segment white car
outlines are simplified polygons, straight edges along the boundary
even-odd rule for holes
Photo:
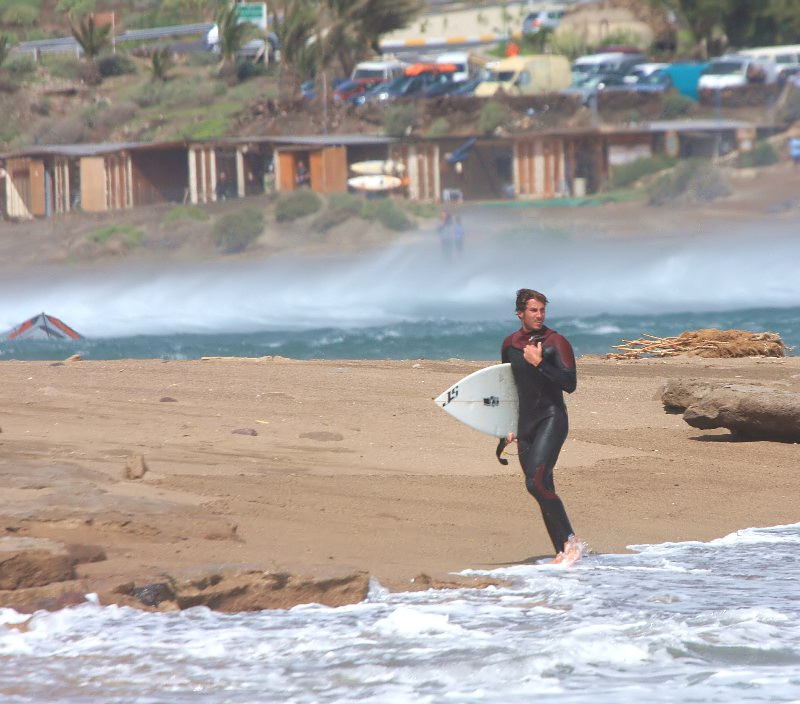
[[[670,65],[666,63],[651,62],[649,63],[643,63],[635,65],[624,77],[623,81],[627,84],[633,84],[640,83],[644,81],[657,71],[658,71]]]

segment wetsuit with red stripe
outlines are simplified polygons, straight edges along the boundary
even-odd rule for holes
[[[520,463],[525,475],[527,489],[539,504],[547,531],[557,553],[563,551],[565,542],[574,534],[561,499],[555,492],[553,470],[568,432],[568,419],[563,393],[575,391],[577,380],[574,353],[570,344],[562,335],[544,326],[541,330],[530,333],[521,329],[506,338],[502,346],[501,357],[503,362],[511,364],[519,396],[519,417],[517,433]],[[523,351],[526,346],[542,341],[542,361],[537,367],[524,360]]]

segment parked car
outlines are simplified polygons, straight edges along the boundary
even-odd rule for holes
[[[700,92],[743,86],[754,83],[772,84],[778,80],[778,69],[774,61],[761,59],[744,55],[733,55],[721,56],[711,60],[701,73],[698,84]]]
[[[349,78],[338,84],[333,92],[333,100],[344,102],[355,96],[364,93],[382,81],[378,80],[370,81],[357,81]]]
[[[555,30],[559,25],[566,11],[560,8],[553,8],[535,11],[528,14],[523,21],[522,28],[522,33],[526,35],[536,34],[542,30]]]
[[[581,101],[583,105],[590,105],[600,91],[607,89],[619,89],[624,90],[628,89],[621,74],[613,73],[607,74],[599,74],[588,76],[575,82],[567,88],[559,92],[564,95],[572,95],[580,97]]]
[[[625,84],[635,84],[643,82],[654,73],[668,66],[668,63],[651,62],[634,65],[624,77]]]
[[[577,85],[585,79],[591,76],[605,76],[613,74],[623,76],[636,65],[646,62],[646,58],[643,54],[624,51],[614,51],[612,52],[602,52],[583,56],[576,59],[572,65],[573,84]]]

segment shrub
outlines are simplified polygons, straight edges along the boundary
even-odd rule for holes
[[[487,135],[492,133],[504,124],[508,111],[502,104],[491,99],[482,106],[479,118],[478,127],[480,132]]]
[[[281,195],[277,201],[275,210],[276,220],[280,222],[292,221],[318,212],[322,206],[322,202],[319,196],[315,192],[305,188],[301,188]]]
[[[384,131],[386,135],[394,137],[400,137],[409,135],[416,125],[416,106],[412,103],[396,105],[387,108],[384,114]]]
[[[790,90],[783,105],[780,110],[780,116],[782,121],[787,124],[800,121],[800,88],[795,88]]]
[[[87,236],[89,240],[98,244],[103,244],[115,237],[122,240],[127,247],[136,247],[141,246],[144,242],[144,234],[140,229],[132,225],[110,225],[99,229]]]
[[[767,141],[762,140],[757,142],[753,151],[741,153],[738,162],[739,166],[745,168],[766,166],[779,162],[779,156],[774,147]]]
[[[181,205],[173,208],[166,214],[162,220],[162,226],[168,226],[178,222],[187,221],[207,221],[209,217],[208,213],[203,209],[195,206]]]
[[[38,8],[20,2],[12,5],[3,11],[2,16],[2,24],[23,27],[32,26],[36,24],[38,17]]]
[[[438,117],[432,123],[428,131],[428,137],[441,137],[450,133],[451,129],[449,121],[443,117]]]
[[[681,197],[694,202],[708,202],[730,193],[721,176],[719,171],[712,163],[699,159],[692,159],[680,163],[670,175],[666,175],[656,181],[648,190],[650,205],[661,205]]]
[[[661,112],[661,119],[672,119],[687,114],[694,104],[692,100],[686,96],[675,93],[669,93],[664,96]]]
[[[655,155],[657,156],[641,158],[628,163],[613,167],[611,175],[612,187],[617,188],[621,188],[637,181],[643,177],[673,167],[676,163],[676,159],[663,155]]]
[[[365,219],[372,220],[377,220],[382,223],[385,227],[394,231],[406,231],[413,228],[416,224],[406,212],[396,205],[394,201],[388,198],[376,198],[378,199],[367,200],[363,203],[361,214]]]
[[[4,66],[8,73],[14,76],[17,80],[22,79],[28,76],[35,74],[37,70],[37,66],[34,58],[28,54],[22,55],[12,55],[5,62]]]
[[[314,221],[312,226],[316,231],[324,233],[354,216],[359,215],[362,207],[361,199],[356,195],[348,193],[335,193],[330,196],[327,207]]]
[[[134,61],[128,56],[124,54],[116,53],[98,59],[98,69],[102,77],[107,77],[127,75],[136,73],[136,67]]]
[[[262,212],[251,208],[242,208],[226,214],[216,221],[213,227],[213,234],[216,245],[222,253],[236,253],[244,250],[262,234],[264,223],[264,217]]]

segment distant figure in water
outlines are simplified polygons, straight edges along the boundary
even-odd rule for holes
[[[451,213],[447,211],[443,211],[440,216],[439,224],[437,228],[444,256],[449,257],[452,252],[454,242],[453,221],[453,217]]]
[[[464,238],[464,229],[463,224],[459,215],[454,215],[452,225],[453,233],[453,242],[457,253],[459,254],[463,252]]]
[[[516,313],[522,325],[519,330],[504,339],[501,350],[502,363],[510,363],[518,391],[519,401],[518,432],[507,435],[506,442],[518,441],[519,458],[525,477],[526,488],[538,502],[546,528],[556,553],[554,562],[571,564],[580,559],[583,547],[575,535],[562,502],[555,490],[553,472],[568,431],[568,419],[563,393],[573,393],[577,384],[575,356],[571,345],[565,337],[544,325],[547,297],[538,291],[523,288],[516,292]]]

